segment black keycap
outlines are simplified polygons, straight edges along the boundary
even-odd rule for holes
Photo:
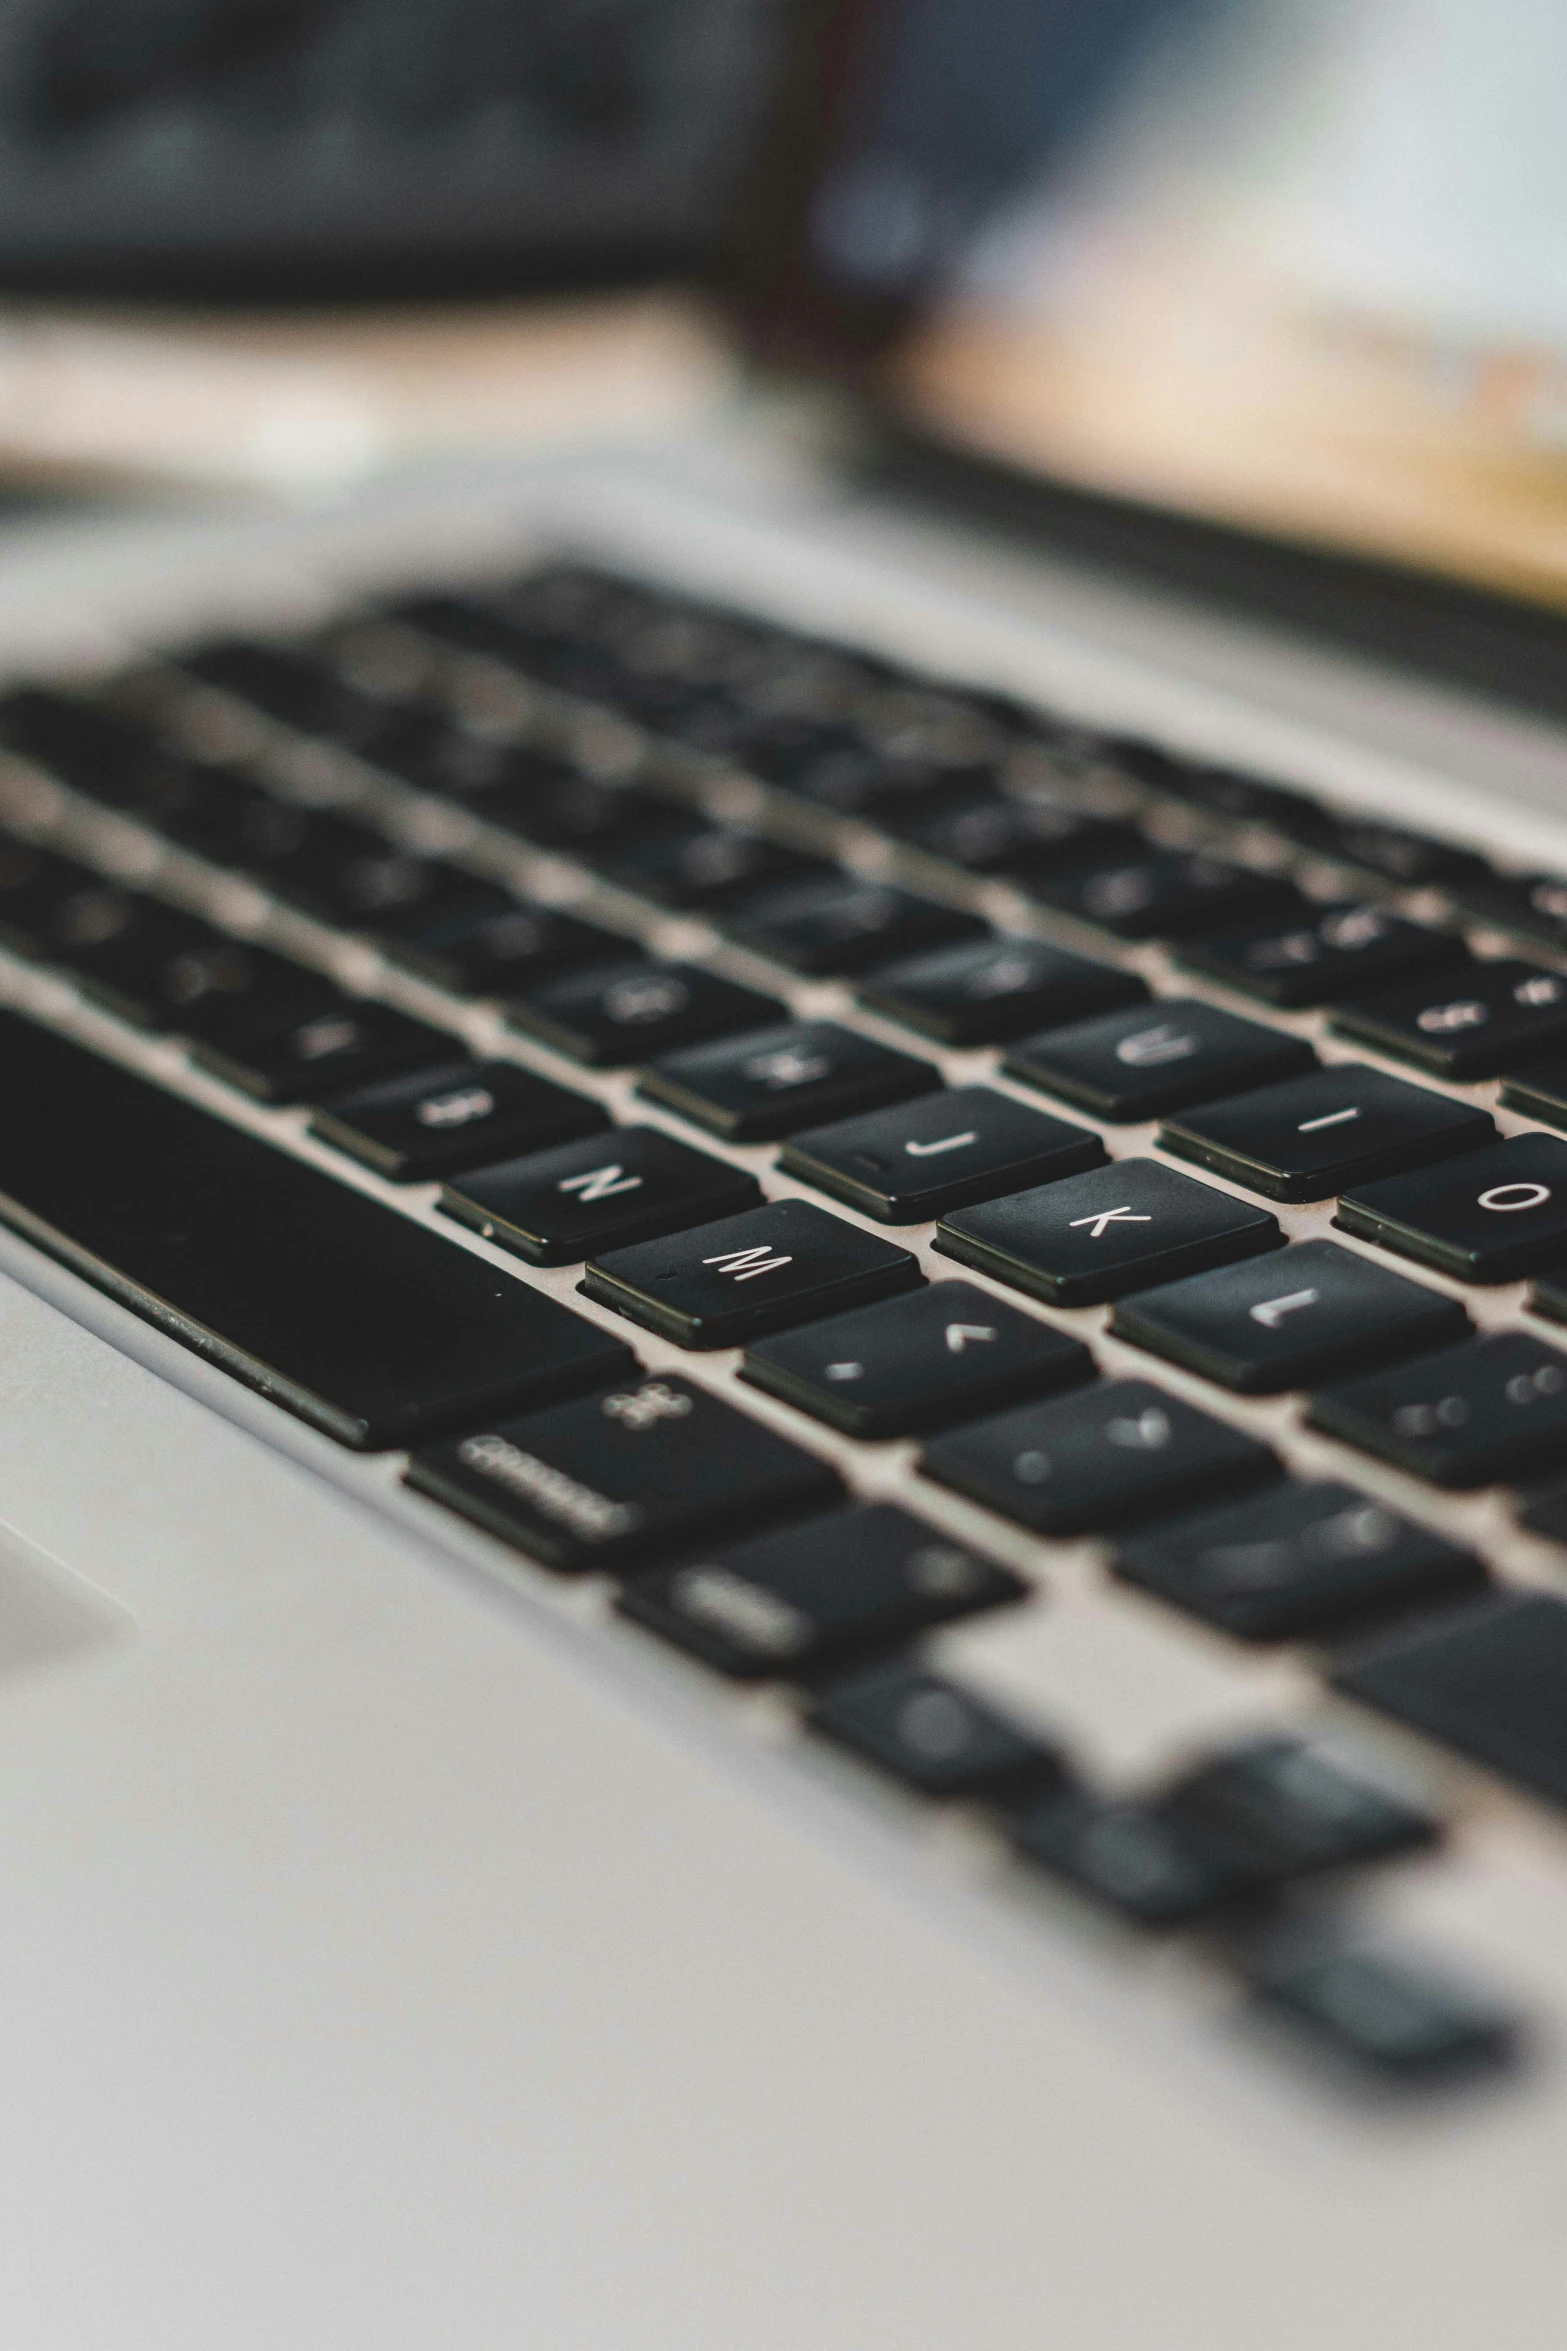
[[[1009,1074],[1113,1123],[1137,1123],[1193,1103],[1247,1091],[1311,1068],[1315,1058],[1306,1040],[1265,1028],[1196,999],[1165,999],[1153,1004],[1136,1006],[1041,1035],[1013,1047],[1003,1062]]]
[[[196,1037],[209,1032],[220,1040],[238,1026],[296,1021],[333,1010],[345,1000],[325,974],[293,963],[269,951],[212,933],[204,943],[184,948],[165,965],[158,981],[168,1013],[156,1025]]]
[[[1515,2021],[1492,1999],[1419,1962],[1377,1951],[1353,1950],[1271,1959],[1255,1969],[1251,1982],[1260,2011],[1302,2033],[1337,2065],[1381,2084],[1420,2087],[1499,2069],[1514,2056],[1518,2039]]]
[[[977,917],[889,886],[845,876],[773,892],[736,910],[724,920],[728,934],[751,951],[813,977],[854,973],[948,943],[986,935],[986,927]]]
[[[1160,1146],[1271,1198],[1294,1201],[1328,1198],[1359,1184],[1469,1152],[1496,1139],[1490,1114],[1359,1063],[1341,1063],[1317,1069],[1304,1076],[1195,1109],[1164,1124]]]
[[[913,814],[907,825],[896,828],[911,847],[970,872],[1017,877],[1025,885],[1032,872],[1059,873],[1077,865],[1104,865],[1118,859],[1136,859],[1144,846],[1132,829],[1064,807],[991,790]]]
[[[510,1024],[566,1055],[591,1066],[619,1065],[657,1055],[682,1044],[752,1030],[776,1021],[785,1008],[776,1001],[695,966],[627,961],[613,967],[571,972],[548,982],[507,1006]]]
[[[228,945],[221,935],[195,917],[128,892],[99,886],[78,891],[57,910],[47,960],[69,972],[83,992],[124,1020],[161,1032],[179,1024],[183,993],[194,965]]]
[[[1485,861],[1474,853],[1398,828],[1367,819],[1342,816],[1336,824],[1331,854],[1399,888],[1447,887],[1488,871]]]
[[[929,1627],[1027,1597],[1024,1580],[890,1505],[870,1505],[769,1534],[690,1566],[634,1579],[618,1599],[621,1612],[725,1673],[743,1679],[806,1673],[875,1648],[906,1641]]]
[[[369,1088],[330,1102],[313,1116],[309,1131],[396,1182],[424,1182],[587,1135],[609,1124],[599,1105],[554,1086],[508,1061],[453,1061],[445,1066]]]
[[[661,1239],[594,1255],[586,1267],[585,1294],[686,1347],[708,1350],[745,1343],[764,1332],[840,1312],[918,1285],[923,1277],[913,1255],[805,1202],[786,1198]]]
[[[940,1073],[932,1064],[900,1054],[833,1023],[801,1021],[666,1056],[639,1073],[638,1091],[735,1143],[773,1139],[926,1093],[940,1086]]]
[[[1331,1024],[1338,1032],[1455,1082],[1480,1080],[1562,1051],[1567,1044],[1567,976],[1511,960],[1477,964],[1453,975],[1445,989],[1435,982],[1424,989],[1400,991],[1339,1010]]]
[[[1443,966],[1468,961],[1462,940],[1454,935],[1422,927],[1371,904],[1334,905],[1302,922],[1191,942],[1181,953],[1180,963],[1281,1008],[1301,1008],[1325,1005],[1415,980]]]
[[[1518,1512],[1519,1524],[1528,1531],[1554,1543],[1567,1546],[1567,1484],[1556,1482],[1531,1495]]]
[[[1098,1135],[1031,1109],[989,1088],[971,1085],[804,1133],[789,1142],[780,1156],[781,1168],[884,1223],[905,1224],[923,1222],[969,1202],[1048,1182],[1102,1164],[1106,1155]]]
[[[261,1100],[276,1103],[316,1102],[403,1071],[441,1068],[453,1058],[454,1038],[383,1005],[340,995],[333,1004],[298,1018],[291,1010],[280,1017],[243,997],[207,1000],[200,1019],[180,1024],[191,1034],[191,1056],[199,1065]]]
[[[1452,1161],[1362,1187],[1342,1198],[1334,1222],[1343,1229],[1472,1283],[1501,1283],[1558,1263],[1567,1255],[1567,1140],[1523,1133]]]
[[[1309,1415],[1314,1426],[1444,1487],[1467,1489],[1555,1465],[1567,1443],[1567,1356],[1524,1333],[1506,1333],[1475,1340],[1396,1370],[1330,1388],[1315,1398]]]
[[[785,886],[834,880],[837,869],[819,857],[767,837],[708,824],[652,837],[604,860],[602,868],[607,877],[629,891],[669,906],[694,909],[720,909],[742,898]]]
[[[807,1716],[811,1726],[920,1793],[936,1797],[1012,1798],[1059,1780],[1062,1767],[1054,1751],[979,1699],[913,1664],[891,1660],[835,1685],[815,1701]]]
[[[1061,1877],[1076,1890],[1137,1925],[1152,1928],[1187,1925],[1254,1891],[1255,1880],[1239,1855],[1226,1845],[1166,1817],[1153,1805],[1106,1800],[1073,1790],[1046,1796],[1025,1812],[1015,1831],[1016,1850],[1023,1859]]]
[[[453,866],[394,845],[369,828],[334,818],[316,818],[298,851],[269,865],[263,878],[272,894],[320,921],[358,931],[373,931],[382,921],[454,919],[464,913],[484,911],[495,900],[493,887]]]
[[[464,803],[474,815],[541,848],[558,849],[594,863],[623,852],[630,843],[685,824],[689,813],[673,803],[627,785],[611,783],[577,773],[567,763],[532,754],[527,776],[513,775],[488,792],[469,794]]]
[[[1316,1871],[1379,1859],[1433,1843],[1437,1823],[1409,1802],[1380,1787],[1320,1749],[1292,1738],[1258,1739],[1194,1769],[1165,1799],[1170,1816],[1238,1847],[1268,1882],[1281,1883]]]
[[[1137,974],[1093,962],[1035,940],[1018,937],[993,937],[943,949],[889,968],[860,991],[860,1001],[870,1009],[950,1045],[997,1043],[1038,1029],[1057,1027],[1148,999],[1147,986]]]
[[[521,905],[499,891],[489,911],[470,910],[410,924],[379,922],[373,934],[382,953],[390,960],[448,990],[472,996],[524,996],[542,982],[569,968],[623,962],[633,947],[628,939],[549,908]]]
[[[631,1375],[621,1387],[424,1449],[411,1462],[407,1482],[557,1570],[610,1569],[701,1544],[729,1532],[831,1508],[841,1494],[831,1467],[684,1380]]]
[[[1092,1357],[1080,1342],[964,1283],[944,1280],[912,1294],[763,1340],[746,1351],[744,1378],[853,1436],[871,1440],[896,1437],[991,1413],[1007,1402],[1084,1383],[1095,1375]]]
[[[183,656],[181,666],[188,674],[241,700],[292,729],[353,742],[369,721],[361,696],[318,655],[305,649],[234,640],[215,643]]]
[[[1062,1536],[1095,1531],[1269,1479],[1277,1474],[1277,1460],[1266,1446],[1142,1381],[1114,1381],[1040,1404],[1030,1404],[936,1438],[927,1448],[920,1466],[926,1474],[1037,1533]]]
[[[1500,1594],[1419,1622],[1341,1662],[1332,1679],[1339,1692],[1409,1724],[1421,1733],[1558,1804],[1567,1805],[1567,1602],[1550,1594]]]
[[[1031,894],[1067,914],[1128,939],[1181,938],[1209,931],[1232,930],[1294,911],[1302,901],[1293,886],[1275,876],[1227,864],[1204,854],[1169,850],[1151,850],[1141,858],[1108,866],[1074,869],[1059,876],[1034,875],[1029,882]]]
[[[1461,1304],[1328,1241],[1309,1241],[1259,1260],[1210,1271],[1120,1302],[1111,1320],[1112,1333],[1241,1393],[1268,1394],[1302,1387],[1344,1372],[1459,1343],[1469,1332],[1468,1319]]]
[[[1556,1274],[1537,1283],[1529,1302],[1530,1311],[1550,1321],[1567,1322],[1567,1276]]]
[[[1567,1059],[1559,1058],[1529,1068],[1504,1080],[1499,1097],[1501,1104],[1560,1131],[1567,1131]]]
[[[80,891],[101,886],[100,877],[77,863],[16,839],[0,839],[0,943],[10,952],[33,960],[46,955],[57,909]]]
[[[601,1250],[618,1248],[731,1216],[760,1202],[760,1190],[752,1177],[651,1128],[623,1127],[575,1143],[482,1168],[441,1193],[442,1210],[537,1264],[578,1263]]]
[[[1560,948],[1567,940],[1567,879],[1549,874],[1502,875],[1484,870],[1464,877],[1452,893],[1462,910],[1497,930]]]
[[[938,1251],[1060,1307],[1094,1304],[1278,1248],[1284,1239],[1272,1214],[1192,1181],[1152,1160],[1132,1158],[1089,1173],[956,1211],[941,1222],[934,1244]]]
[[[209,789],[186,804],[164,812],[158,828],[180,846],[210,862],[240,871],[265,884],[270,871],[298,856],[315,830],[331,822],[298,804],[284,801],[228,772],[214,777]]]
[[[1221,1508],[1179,1520],[1120,1545],[1113,1563],[1118,1576],[1232,1635],[1249,1641],[1277,1641],[1332,1630],[1386,1612],[1426,1606],[1483,1583],[1486,1573],[1478,1558],[1345,1485],[1326,1482],[1278,1485]]]
[[[12,1115],[0,1140],[0,1218],[173,1337],[348,1445],[371,1449],[397,1446],[496,1410],[613,1379],[630,1352],[589,1322],[356,1190],[42,1030],[0,1015],[0,1041]]]
[[[0,698],[0,741],[67,783],[74,790],[102,804],[154,817],[157,811],[175,808],[196,797],[209,785],[212,771],[202,771],[156,742],[133,720],[76,698],[31,687]]]

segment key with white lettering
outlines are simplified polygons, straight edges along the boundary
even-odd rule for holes
[[[1329,1241],[1308,1241],[1279,1253],[1199,1275],[1122,1301],[1112,1318],[1112,1333],[1241,1393],[1275,1393],[1461,1341],[1469,1331],[1468,1319],[1460,1303]]]
[[[1305,1040],[1269,1029],[1195,999],[1165,999],[1105,1015],[1029,1039],[1008,1052],[1004,1065],[1009,1074],[1113,1123],[1136,1123],[1194,1103],[1253,1089],[1313,1067],[1314,1055]]]
[[[1558,1265],[1567,1255],[1567,1141],[1536,1133],[1518,1135],[1444,1165],[1366,1186],[1342,1198],[1334,1222],[1345,1230],[1475,1284],[1501,1283]]]
[[[1343,1063],[1191,1111],[1166,1122],[1159,1137],[1161,1147],[1272,1199],[1299,1201],[1329,1198],[1358,1185],[1459,1155],[1496,1139],[1494,1120],[1479,1107],[1436,1094],[1363,1064]]]
[[[442,1190],[440,1209],[537,1265],[579,1262],[603,1248],[617,1248],[736,1213],[759,1202],[760,1189],[749,1175],[650,1128],[624,1127],[594,1133],[575,1143],[486,1166]]]
[[[742,1375],[750,1382],[857,1438],[888,1439],[980,1416],[1018,1399],[1081,1384],[1095,1376],[1092,1358],[1080,1341],[964,1282],[952,1279],[865,1309],[761,1340],[747,1350]]]
[[[1444,1487],[1469,1489],[1559,1466],[1567,1445],[1567,1354],[1519,1331],[1477,1339],[1402,1367],[1326,1389],[1312,1402],[1311,1419],[1314,1426]]]
[[[780,1156],[781,1168],[884,1223],[903,1224],[922,1222],[972,1201],[1050,1181],[1102,1164],[1107,1154],[1097,1134],[1035,1110],[987,1087],[971,1086],[922,1097],[913,1102],[801,1134],[789,1142]]]
[[[645,960],[566,973],[548,981],[508,1006],[508,1022],[571,1058],[596,1067],[636,1062],[687,1042],[756,1029],[776,1020],[783,1008],[777,1001],[696,966],[659,963]]]
[[[1495,1076],[1567,1048],[1567,975],[1520,961],[1496,960],[1454,973],[1445,990],[1433,981],[1423,990],[1405,989],[1341,1009],[1332,1020],[1335,1031],[1450,1080],[1469,1081]]]
[[[931,1091],[942,1083],[933,1064],[891,1050],[869,1038],[829,1021],[789,1023],[664,1056],[639,1072],[638,1091],[731,1142],[751,1142],[776,1138]]]
[[[1097,1303],[1280,1248],[1284,1238],[1273,1215],[1147,1159],[1129,1159],[1087,1173],[956,1211],[939,1224],[935,1249],[1055,1305],[1071,1307]]]
[[[942,949],[880,972],[860,990],[860,1001],[874,1011],[953,1046],[987,1044],[1147,1001],[1147,986],[1137,974],[1074,955],[1039,940],[1022,937],[994,937]]]
[[[916,1257],[802,1200],[784,1199],[656,1241],[597,1255],[586,1266],[584,1293],[686,1348],[708,1350],[743,1344],[759,1334],[823,1317],[918,1286],[923,1280]]]
[[[455,1061],[434,1071],[427,1070],[343,1096],[318,1110],[310,1122],[310,1132],[398,1183],[426,1182],[505,1157],[562,1143],[608,1125],[600,1106],[554,1085],[507,1061]]]

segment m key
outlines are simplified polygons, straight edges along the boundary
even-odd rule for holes
[[[828,1315],[915,1287],[923,1280],[916,1257],[806,1202],[786,1198],[685,1232],[678,1237],[600,1254],[588,1264],[583,1285],[585,1294],[690,1349],[712,1349],[741,1344],[764,1332]]]

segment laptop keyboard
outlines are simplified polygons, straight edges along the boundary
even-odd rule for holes
[[[1439,1844],[1445,1824],[1420,1801],[1293,1730],[1207,1752],[1158,1785],[1103,1785],[1034,1710],[1008,1702],[963,1628],[1023,1624],[1047,1597],[1059,1545],[1087,1537],[1122,1592],[1239,1644],[1280,1644],[1345,1697],[1553,1803],[1567,1790],[1567,1603],[1443,1528],[1441,1491],[1496,1488],[1542,1541],[1567,1528],[1567,1351],[1567,1141],[1567,971],[1567,885],[1286,789],[637,583],[559,565],[475,594],[407,597],[294,644],[221,643],[70,693],[30,687],[0,702],[0,1036],[12,1111],[0,1140],[0,1218],[174,1336],[349,1447],[406,1453],[406,1483],[543,1569],[611,1578],[624,1619],[723,1677],[792,1691],[796,1724],[919,1801],[980,1808],[1023,1870],[1139,1930],[1193,1933],[1250,1999],[1380,2080],[1422,2079],[1509,2052],[1515,2027],[1493,1998],[1355,1938],[1354,1889]],[[1533,1275],[1535,1320],[1470,1320],[1463,1299]],[[1292,1235],[1275,1208],[1336,1200],[1341,1241]],[[1296,1397],[1268,1431],[1236,1424],[1234,1398]],[[689,1378],[644,1352],[647,1331],[690,1355]],[[942,1522],[954,1494],[991,1546]]]

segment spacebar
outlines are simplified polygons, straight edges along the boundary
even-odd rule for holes
[[[510,1274],[297,1159],[40,1027],[0,1013],[0,1076],[6,1107],[0,1126],[0,1219],[159,1327],[343,1443],[366,1450],[393,1447],[475,1423],[502,1409],[582,1391],[621,1376],[635,1361],[626,1345]]]

